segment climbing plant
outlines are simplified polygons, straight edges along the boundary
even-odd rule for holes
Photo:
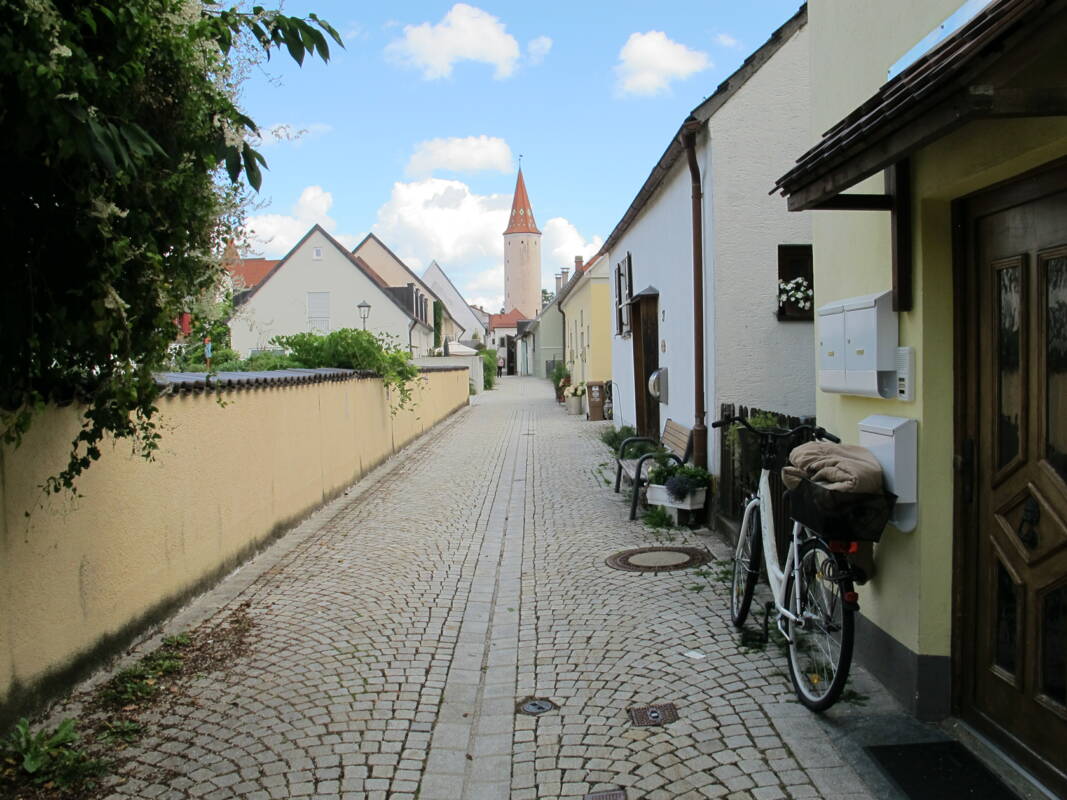
[[[334,28],[314,15],[299,19],[257,6],[247,11],[191,0],[0,0],[0,128],[5,150],[5,179],[0,185],[0,239],[4,244],[4,290],[0,295],[0,434],[5,442],[17,444],[47,403],[83,402],[84,414],[66,466],[45,485],[52,492],[72,487],[76,478],[98,457],[104,435],[132,438],[143,455],[151,456],[160,439],[153,422],[159,390],[153,377],[174,338],[175,319],[191,300],[216,290],[222,273],[219,253],[241,223],[227,199],[242,181],[258,190],[265,159],[248,143],[257,126],[238,106],[233,64],[243,45],[267,56],[282,47],[300,64],[307,55],[329,60],[329,39],[342,42]]]

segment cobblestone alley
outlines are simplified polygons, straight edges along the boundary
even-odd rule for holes
[[[252,624],[248,648],[221,671],[198,678],[187,695],[156,717],[111,791],[114,798],[390,798],[394,800],[582,798],[588,793],[623,789],[626,798],[833,798],[840,800],[890,796],[846,749],[854,731],[897,712],[861,670],[852,681],[852,697],[819,720],[796,704],[778,649],[742,648],[727,618],[723,582],[693,572],[631,573],[609,568],[604,558],[624,548],[656,544],[652,530],[627,519],[627,504],[608,484],[614,477],[610,451],[597,438],[606,425],[568,416],[553,402],[548,382],[509,377],[330,504],[167,623],[167,632],[181,631],[246,604]],[[655,701],[676,703],[680,719],[663,727],[633,727],[626,709]],[[559,707],[536,717],[516,713],[516,703],[528,697],[547,698]],[[687,533],[673,541],[725,554],[718,539]]]

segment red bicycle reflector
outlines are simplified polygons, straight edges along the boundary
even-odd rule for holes
[[[852,554],[858,552],[859,543],[856,541],[841,541],[831,540],[829,543],[829,547],[831,552],[843,554]]]
[[[843,597],[845,602],[849,604],[856,604],[858,601],[858,593],[854,591],[850,591],[844,593]]]

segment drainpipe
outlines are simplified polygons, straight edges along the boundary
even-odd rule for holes
[[[696,155],[696,136],[704,126],[694,118],[690,116],[683,124],[680,137],[686,152],[692,182],[693,291],[694,335],[695,420],[692,435],[693,447],[692,460],[695,465],[706,469],[708,464],[704,377],[704,307],[702,229],[702,201],[701,178]]]

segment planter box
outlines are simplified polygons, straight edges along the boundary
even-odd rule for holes
[[[676,500],[669,494],[664,485],[654,484],[648,484],[646,494],[646,500],[649,505],[657,505],[688,510],[702,509],[705,504],[707,489],[700,489],[687,495],[683,500]]]
[[[567,413],[573,415],[578,415],[582,413],[583,397],[566,396],[566,405]]]

